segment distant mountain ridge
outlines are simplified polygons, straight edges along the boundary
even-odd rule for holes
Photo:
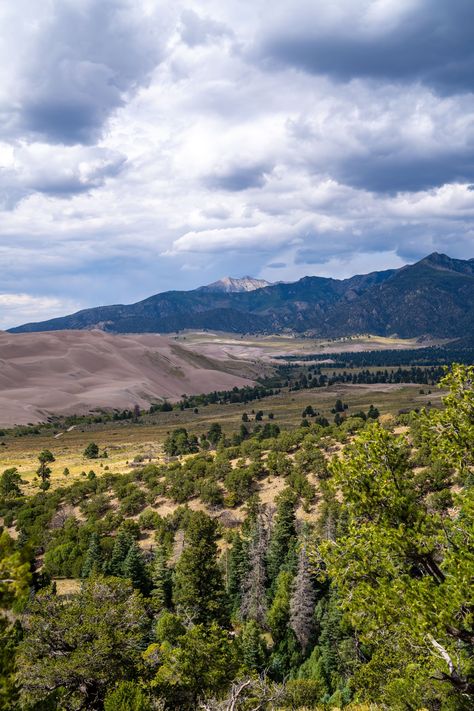
[[[318,337],[333,337],[362,333],[415,337],[427,335],[444,338],[462,338],[474,330],[474,260],[453,259],[443,254],[433,253],[416,263],[399,269],[374,272],[341,280],[314,276],[305,277],[294,283],[278,283],[249,290],[231,291],[206,287],[189,291],[171,291],[155,295],[132,305],[113,305],[83,310],[71,315],[9,329],[13,333],[70,329],[99,329],[115,333],[166,333],[187,329],[208,329],[239,333],[295,333]]]

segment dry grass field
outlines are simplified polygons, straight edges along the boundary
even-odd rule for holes
[[[106,470],[121,473],[129,471],[135,458],[156,461],[162,459],[162,446],[168,432],[178,427],[186,427],[191,433],[200,434],[206,431],[212,422],[219,422],[226,434],[238,431],[245,411],[253,421],[252,410],[264,410],[263,423],[268,422],[268,413],[273,413],[275,422],[282,430],[294,428],[300,424],[302,410],[309,404],[332,422],[331,411],[338,397],[348,404],[349,412],[367,408],[372,404],[378,407],[382,415],[395,415],[401,410],[425,406],[429,400],[434,406],[440,402],[441,392],[434,388],[431,394],[421,394],[419,385],[335,385],[329,388],[289,392],[285,389],[279,394],[246,404],[210,405],[200,408],[198,414],[190,410],[175,410],[144,417],[137,423],[125,422],[79,426],[69,431],[49,430],[42,434],[16,437],[10,435],[0,438],[0,470],[15,466],[28,484],[27,489],[36,488],[35,471],[38,465],[37,454],[46,447],[52,451],[56,459],[52,466],[52,486],[62,485],[72,481],[93,469],[98,476]],[[107,450],[108,458],[92,460],[83,457],[84,449],[90,441],[96,442],[101,451]],[[69,476],[63,475],[66,467],[69,471]]]

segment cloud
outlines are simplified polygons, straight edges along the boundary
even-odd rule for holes
[[[412,261],[434,250],[464,258],[474,257],[474,93],[469,93],[472,25],[470,3],[415,0],[343,0],[321,3],[278,1],[274,3],[203,0],[198,7],[190,0],[103,0],[48,0],[41,4],[18,0],[0,5],[3,40],[0,58],[0,276],[3,292],[43,299],[41,319],[77,308],[109,303],[128,303],[167,289],[193,288],[231,273],[289,280],[308,274],[340,275]],[[8,307],[15,323],[30,319],[19,300]]]
[[[199,15],[192,9],[185,9],[181,15],[181,29],[180,33],[183,40],[188,47],[193,47],[205,44],[214,38],[233,37],[233,32],[224,23],[216,21],[209,17],[203,17]]]
[[[338,81],[347,82],[357,77],[406,83],[421,82],[444,94],[474,91],[474,6],[471,0],[416,0],[361,2],[350,0],[335,0],[327,5],[306,1],[299,3],[297,9],[288,3],[280,3],[276,12],[258,35],[254,51],[258,57],[276,67],[290,65],[311,73],[326,75]]]
[[[11,94],[9,110],[10,130],[14,135],[31,136],[54,143],[73,144],[77,143],[90,144],[99,138],[111,113],[125,104],[127,97],[148,81],[152,71],[163,57],[166,35],[165,22],[159,20],[159,14],[146,12],[144,2],[128,0],[52,0],[48,3],[34,4],[25,0],[19,0],[6,14],[4,31],[8,33],[8,25],[18,40],[15,22],[21,9],[27,14],[30,31],[24,30],[26,45],[20,49],[11,47],[9,55],[3,58],[7,66],[4,71],[13,72],[14,85],[9,81]]]
[[[205,178],[205,184],[210,190],[239,191],[243,191],[252,188],[259,188],[263,186],[267,178],[267,174],[272,170],[270,165],[259,163],[254,164],[231,166]]]
[[[66,198],[101,187],[108,178],[117,177],[124,167],[125,157],[116,151],[98,147],[66,146],[56,147],[37,143],[29,145],[24,144],[15,148],[9,157],[9,161],[0,168],[0,205],[7,209],[12,209],[19,201],[36,192],[52,196]]]
[[[0,322],[0,329],[5,330],[21,323],[32,321],[37,321],[64,314],[66,309],[69,312],[77,309],[77,304],[66,299],[62,300],[49,297],[38,297],[23,293],[0,293],[0,309],[1,313]]]

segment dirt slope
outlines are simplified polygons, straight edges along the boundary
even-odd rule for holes
[[[253,373],[245,363],[211,358],[158,335],[113,335],[98,331],[60,331],[22,334],[0,333],[0,425],[21,424],[43,420],[50,414],[85,413],[96,408],[130,408],[137,404],[144,407],[163,398],[179,399],[182,394],[194,394],[252,384],[250,380],[241,376]]]

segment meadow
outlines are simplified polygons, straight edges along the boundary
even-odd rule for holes
[[[273,422],[283,430],[294,429],[301,423],[303,410],[310,405],[329,421],[333,420],[332,410],[337,398],[348,404],[348,413],[365,410],[372,404],[379,409],[382,417],[396,416],[400,411],[424,407],[430,402],[435,406],[439,404],[442,393],[435,387],[429,392],[414,384],[394,385],[343,385],[290,392],[286,387],[278,394],[250,403],[212,404],[199,408],[198,412],[189,409],[143,415],[137,423],[129,421],[82,425],[71,428],[54,428],[23,436],[8,435],[0,438],[0,470],[16,466],[26,484],[26,490],[34,490],[36,483],[37,456],[42,449],[52,450],[56,460],[52,466],[51,483],[53,487],[70,482],[93,469],[97,475],[106,472],[122,473],[132,468],[134,460],[163,461],[163,443],[168,433],[177,427],[184,427],[192,434],[199,435],[208,430],[211,423],[218,421],[226,435],[239,431],[243,414],[247,413],[251,425],[254,418],[252,411],[263,410],[263,423],[268,422],[268,414],[273,413]],[[107,451],[107,458],[91,461],[82,455],[90,441],[97,443],[101,452]],[[64,476],[65,468],[70,472]]]

